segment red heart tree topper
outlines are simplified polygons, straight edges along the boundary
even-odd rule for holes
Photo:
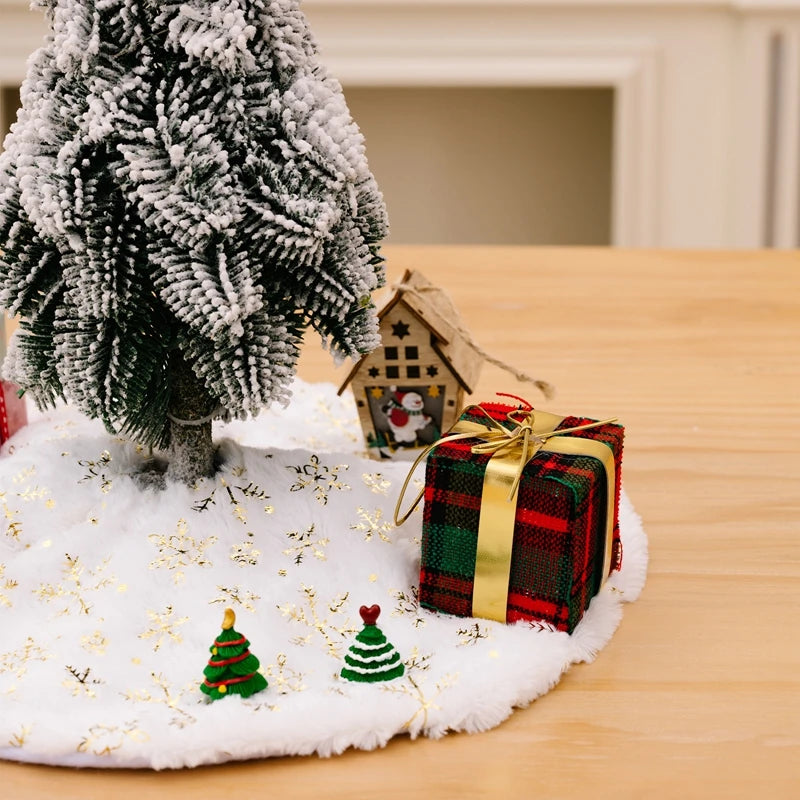
[[[362,605],[359,610],[362,619],[366,625],[375,625],[381,611],[380,606],[374,603],[372,606],[368,607]]]

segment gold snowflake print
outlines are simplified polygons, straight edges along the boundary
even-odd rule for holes
[[[11,478],[14,484],[20,484],[29,479],[35,476],[36,472],[36,468],[34,464],[29,467],[24,469]]]
[[[66,615],[70,613],[71,607],[77,607],[80,614],[90,614],[92,606],[86,595],[99,591],[117,582],[115,575],[105,576],[110,556],[93,569],[86,569],[78,557],[73,557],[67,554],[65,564],[62,570],[64,578],[60,584],[42,584],[33,592],[43,602],[63,601],[65,604],[58,615]]]
[[[193,695],[197,692],[198,686],[194,681],[180,689],[176,689],[171,686],[163,674],[151,672],[150,676],[155,688],[154,692],[149,689],[135,689],[126,691],[122,696],[126,699],[134,703],[141,703],[163,705],[175,714],[169,723],[179,728],[183,728],[196,722],[196,718],[178,705],[184,697]]]
[[[432,691],[427,690],[425,686],[412,675],[408,675],[404,678],[402,683],[396,682],[392,685],[381,686],[381,690],[394,694],[403,695],[412,699],[418,706],[411,717],[403,724],[403,728],[413,734],[419,733],[428,723],[431,712],[441,710],[441,706],[435,702],[443,692],[456,684],[459,676],[455,675],[446,675],[436,683]]]
[[[245,592],[237,585],[229,588],[217,585],[217,589],[221,594],[209,602],[209,604],[221,604],[235,606],[239,606],[252,613],[256,612],[254,602],[262,598],[250,591]]]
[[[0,492],[0,508],[6,521],[6,526],[5,535],[15,542],[19,542],[22,534],[22,523],[15,518],[20,514],[20,509],[13,510],[9,508],[7,501],[7,496],[6,492]]]
[[[366,487],[370,489],[371,492],[385,496],[388,496],[388,491],[392,484],[390,480],[386,479],[382,473],[362,473],[362,479]]]
[[[70,690],[73,697],[84,696],[90,699],[96,698],[95,686],[105,683],[100,679],[91,677],[91,668],[87,667],[82,671],[69,665],[64,667],[71,677],[64,680],[61,685]]]
[[[32,726],[21,726],[19,732],[12,735],[8,741],[8,745],[15,748],[22,748],[26,745],[27,740],[30,735],[32,730]]]
[[[85,650],[96,655],[105,655],[109,641],[98,629],[90,635],[84,635],[81,639],[81,647]]]
[[[107,476],[106,471],[112,460],[111,454],[107,451],[103,451],[96,461],[90,460],[79,460],[78,465],[86,469],[86,473],[79,483],[87,483],[98,479],[101,492],[106,495],[111,491],[112,485],[112,480]]]
[[[402,591],[394,591],[392,595],[397,604],[391,614],[393,616],[408,616],[412,618],[412,624],[417,628],[422,627],[426,624],[426,620],[421,614],[419,602],[419,590],[418,586],[412,586],[408,592]]]
[[[477,621],[470,626],[465,628],[459,628],[456,633],[459,638],[458,647],[475,645],[480,641],[484,639],[492,639],[488,626],[481,626]]]
[[[362,507],[359,506],[356,510],[361,522],[350,525],[350,529],[360,531],[364,534],[364,540],[368,542],[377,537],[390,544],[391,540],[388,534],[396,527],[391,521],[382,521],[383,511],[381,508],[377,508],[371,513]]]
[[[290,487],[290,491],[294,492],[311,489],[316,500],[323,505],[327,505],[329,495],[333,490],[340,491],[350,490],[350,486],[339,479],[339,471],[349,469],[349,465],[341,464],[331,467],[321,464],[319,458],[315,453],[309,457],[309,463],[301,466],[287,466],[287,469],[294,470],[297,475],[295,483]]]
[[[135,720],[120,726],[95,725],[89,728],[88,732],[77,746],[77,751],[83,753],[90,752],[97,756],[106,756],[123,747],[126,741],[145,742],[149,740],[149,735],[137,727],[137,723]]]
[[[253,542],[243,542],[243,543],[232,545],[231,547],[230,560],[242,566],[256,566],[261,555],[261,551],[255,548]]]
[[[304,532],[294,531],[286,532],[286,536],[296,543],[283,551],[283,555],[292,556],[295,564],[300,565],[303,561],[304,557],[308,554],[319,560],[323,561],[327,559],[324,549],[329,543],[330,539],[326,537],[315,537],[315,523],[312,523]]]
[[[48,660],[52,657],[48,652],[38,645],[37,645],[32,637],[27,637],[25,644],[15,650],[0,654],[0,674],[13,672],[17,678],[21,678],[26,674],[29,663],[33,661],[43,662]]]
[[[162,568],[174,571],[173,580],[176,585],[182,584],[185,580],[184,568],[193,565],[203,568],[208,568],[212,566],[212,562],[205,556],[205,551],[219,540],[213,535],[201,540],[196,540],[188,534],[188,527],[185,519],[181,518],[178,522],[176,532],[168,536],[163,534],[151,534],[147,539],[158,548],[160,557],[150,562],[149,569],[154,570]]]
[[[190,617],[186,616],[173,620],[173,606],[169,605],[162,614],[148,609],[147,614],[151,626],[137,637],[144,640],[155,639],[153,649],[156,653],[165,641],[172,641],[178,643],[183,641],[182,636],[176,629],[188,621]]]
[[[428,671],[430,668],[430,661],[432,657],[432,654],[421,655],[418,646],[414,646],[411,651],[407,659],[404,660],[407,674],[411,673],[413,671]]]
[[[18,581],[5,577],[6,565],[0,563],[0,607],[11,607],[13,604],[8,593],[9,593],[18,587]]]
[[[192,509],[198,512],[202,512],[208,509],[210,505],[216,505],[216,494],[219,489],[223,489],[233,516],[243,525],[248,525],[247,509],[242,502],[246,500],[268,500],[269,496],[257,485],[251,482],[245,486],[235,485],[231,486],[224,478],[220,478],[220,486],[213,489],[210,495],[192,505]],[[268,504],[263,506],[263,512],[268,515],[274,513],[274,507]]]
[[[46,488],[35,486],[27,486],[22,492],[18,492],[17,495],[23,502],[30,502],[47,497],[50,493],[48,489]]]
[[[351,442],[358,442],[360,437],[351,428],[351,418],[347,415],[339,417],[335,415],[330,405],[321,398],[316,403],[317,413],[313,418],[314,422],[323,422],[327,430],[336,429],[344,433]]]
[[[341,649],[344,641],[359,631],[348,618],[343,618],[349,596],[349,592],[335,597],[324,608],[320,608],[316,591],[312,586],[301,585],[301,591],[305,598],[305,604],[300,606],[290,603],[277,607],[284,617],[307,628],[311,632],[303,636],[298,636],[291,640],[293,644],[306,645],[312,641],[314,634],[321,638],[327,654],[336,659],[341,659]]]
[[[268,680],[270,689],[281,695],[304,691],[308,688],[304,682],[305,675],[287,666],[287,656],[283,653],[279,653],[276,660],[276,664],[271,664],[265,667],[262,671],[264,675]]]
[[[77,434],[71,432],[71,429],[76,427],[76,423],[70,420],[68,420],[62,424],[54,425],[53,430],[60,432],[58,436],[46,438],[46,442],[51,442],[68,439],[76,439],[78,438]],[[70,454],[69,453],[62,453],[62,456],[67,456]]]

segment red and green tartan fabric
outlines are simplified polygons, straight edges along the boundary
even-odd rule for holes
[[[607,482],[602,462],[593,458],[540,451],[525,467],[518,492],[506,621],[540,620],[571,633],[602,584],[606,532]],[[460,616],[471,616],[478,529],[484,473],[490,454],[473,454],[470,448],[480,440],[468,439],[439,445],[427,458],[419,598],[424,607]],[[624,428],[620,425],[608,424],[569,435],[602,441],[613,450],[616,468],[616,490],[611,571],[621,566],[622,548],[619,534],[618,513]],[[486,404],[481,407],[503,426],[514,429],[505,415],[514,408],[499,404]],[[567,416],[558,427],[565,428],[588,424],[594,420]],[[461,417],[477,423],[486,423],[481,414],[467,411]]]

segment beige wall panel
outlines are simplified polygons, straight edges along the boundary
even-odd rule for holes
[[[478,243],[600,245],[610,243],[613,94],[610,89],[453,88],[345,88],[348,103],[367,140],[367,150],[371,166],[387,199],[393,243]]]

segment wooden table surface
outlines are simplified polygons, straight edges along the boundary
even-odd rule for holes
[[[452,735],[438,741],[396,738],[382,752],[351,752],[330,759],[288,758],[171,772],[70,770],[1,762],[0,785],[8,798],[240,798],[582,798],[800,798],[800,325],[800,255],[796,253],[643,252],[584,249],[386,247],[390,280],[412,266],[449,291],[474,337],[494,355],[559,387],[550,410],[598,417],[618,415],[627,428],[623,481],[649,535],[651,556],[648,580],[640,600],[626,608],[620,628],[594,663],[571,668],[557,688],[485,735]],[[339,381],[346,368],[335,370],[314,341],[300,364],[305,379]],[[495,367],[485,367],[475,398],[487,399],[497,390],[534,393]]]

